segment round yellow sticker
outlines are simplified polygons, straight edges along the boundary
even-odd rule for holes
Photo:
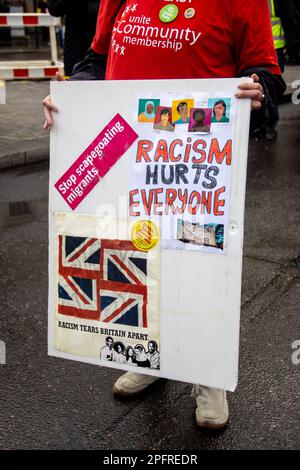
[[[140,220],[135,222],[132,229],[131,237],[132,241],[136,248],[137,248],[141,251],[148,251],[155,247],[159,239],[159,232],[157,227],[152,221],[148,220]]]

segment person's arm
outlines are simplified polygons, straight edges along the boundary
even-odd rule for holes
[[[265,94],[263,105],[258,111],[252,112],[251,121],[251,130],[261,126],[276,112],[277,105],[286,88],[284,81],[281,76],[281,72],[279,68],[272,35],[270,13],[268,0],[235,0],[234,6],[231,10],[232,28],[234,37],[235,53],[237,64],[237,71],[239,76],[257,76]],[[228,2],[231,6],[233,2]]]
[[[264,91],[264,101],[262,106],[259,110],[251,112],[250,131],[250,135],[256,130],[261,128],[265,123],[276,123],[278,116],[277,106],[286,89],[286,85],[281,75],[273,74],[265,68],[254,68],[245,70],[242,74],[242,76],[250,76],[255,73],[259,78],[259,82],[262,86]]]
[[[74,66],[71,76],[69,80],[73,81],[80,80],[104,80],[105,76],[107,57],[106,55],[98,54],[91,48],[87,52],[85,58]]]
[[[101,0],[97,21],[96,32],[91,47],[87,52],[85,58],[74,66],[70,80],[103,80],[105,76],[105,71],[111,36],[116,18],[123,4],[125,3],[124,0]]]
[[[228,4],[230,9],[234,46],[234,53],[236,58],[237,72],[239,76],[244,71],[251,68],[263,68],[276,75],[280,75],[281,71],[278,65],[277,56],[275,51],[271,25],[271,19],[268,0],[234,0],[234,2],[228,0]]]

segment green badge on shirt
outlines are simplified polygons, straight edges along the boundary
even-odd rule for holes
[[[160,10],[159,17],[160,20],[165,23],[168,23],[174,20],[175,20],[178,15],[178,7],[175,5],[166,5]]]

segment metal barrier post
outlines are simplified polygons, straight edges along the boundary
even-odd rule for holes
[[[56,31],[55,26],[50,26],[49,29],[50,36],[50,40],[51,54],[52,64],[56,64],[58,61],[57,43],[56,36]]]

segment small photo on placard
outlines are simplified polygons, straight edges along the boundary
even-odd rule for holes
[[[211,129],[212,117],[212,109],[210,108],[193,108],[191,109],[190,120],[188,130],[188,132],[199,133],[209,133]]]
[[[208,246],[222,250],[224,246],[224,225],[212,223],[201,225],[198,223],[193,223],[179,219],[177,226],[177,239],[184,243],[197,245],[201,246],[202,245]]]
[[[172,112],[173,122],[175,125],[180,124],[188,124],[190,121],[190,111],[194,106],[194,99],[183,99],[179,100],[176,100],[172,101]]]
[[[153,128],[155,130],[169,132],[174,132],[175,128],[174,124],[172,124],[172,108],[170,107],[158,106],[156,112],[154,124]]]
[[[137,121],[140,123],[154,123],[155,119],[156,110],[160,103],[160,99],[155,99],[149,98],[151,99],[139,99],[138,110],[138,116]]]
[[[216,124],[218,123],[222,124],[223,123],[230,123],[231,99],[232,98],[212,98],[208,99],[208,107],[212,109],[212,123]]]
[[[158,349],[158,343],[154,340],[149,340],[146,347],[142,344],[131,344],[126,346],[122,341],[115,341],[112,336],[107,336],[105,339],[105,344],[100,351],[100,359],[105,361],[114,362],[117,364],[126,364],[131,366],[148,368],[158,370],[160,369],[160,353]]]

